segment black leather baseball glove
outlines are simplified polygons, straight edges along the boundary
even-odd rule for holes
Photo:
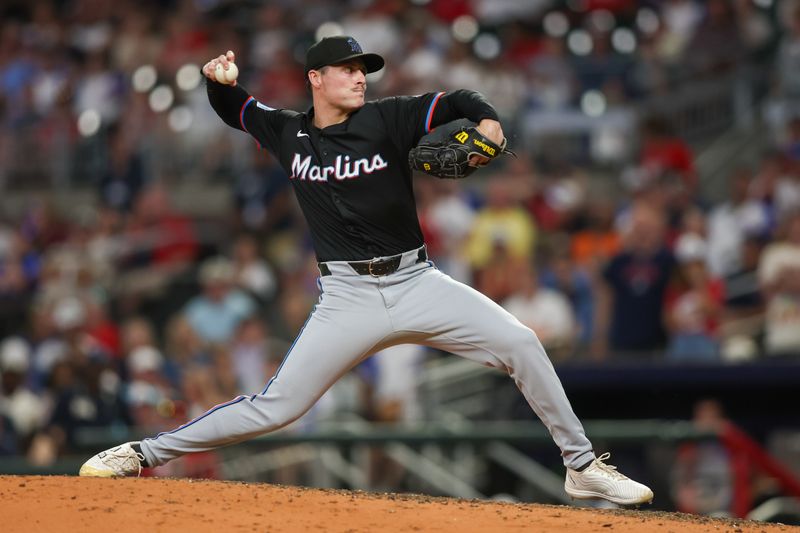
[[[498,145],[484,136],[474,127],[467,127],[455,132],[442,142],[431,144],[420,144],[409,151],[409,164],[411,169],[420,171],[439,178],[456,179],[465,178],[478,168],[470,164],[470,158],[476,155],[483,156],[490,161],[502,154],[508,154],[516,157],[515,153],[506,148],[506,139],[504,139],[502,145]],[[485,161],[481,166],[489,163]]]

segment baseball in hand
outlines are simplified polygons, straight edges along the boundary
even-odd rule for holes
[[[215,77],[218,82],[224,84],[230,84],[234,82],[238,77],[238,68],[235,63],[229,61],[227,70],[225,70],[222,64],[218,63],[215,68]]]

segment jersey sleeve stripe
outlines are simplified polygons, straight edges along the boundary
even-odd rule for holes
[[[425,130],[427,134],[431,131],[430,127],[434,111],[439,99],[445,92],[439,92],[434,98],[429,108],[426,118],[425,125]]]
[[[244,113],[249,104],[255,100],[254,96],[250,96],[242,105],[241,109],[239,114],[240,124],[243,130],[249,133],[244,123]]]

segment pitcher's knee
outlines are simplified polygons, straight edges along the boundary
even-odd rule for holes
[[[500,343],[499,349],[506,353],[529,353],[533,350],[541,350],[542,346],[536,334],[531,329],[521,326],[509,330],[505,332]]]
[[[521,327],[509,332],[509,334],[495,347],[496,353],[506,367],[513,368],[518,368],[542,357],[546,359],[547,355],[538,337],[533,331],[528,328]]]

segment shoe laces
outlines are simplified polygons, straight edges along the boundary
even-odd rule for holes
[[[125,468],[126,464],[136,458],[137,477],[141,476],[142,468],[141,464],[144,460],[143,454],[135,452],[131,447],[131,453],[125,451],[123,447],[119,447],[121,448],[107,452],[109,456],[114,459],[117,465],[121,468]]]
[[[604,461],[610,459],[611,454],[608,451],[595,459],[594,466],[601,471],[611,477],[615,479],[624,480],[628,478],[619,472],[618,473],[616,466],[606,464]]]

